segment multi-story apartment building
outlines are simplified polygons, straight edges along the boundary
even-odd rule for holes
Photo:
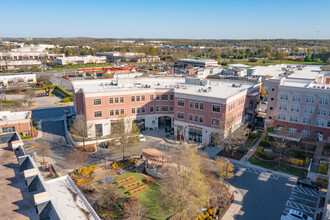
[[[106,57],[104,56],[93,56],[90,55],[86,56],[78,56],[64,57],[60,57],[56,59],[56,63],[59,65],[68,65],[85,64],[92,63],[96,64],[101,63],[106,63]]]
[[[330,107],[329,103],[330,99],[330,85],[324,83],[318,76],[315,80],[295,79],[283,77],[281,78],[275,78],[269,79],[269,83],[267,113],[265,123],[266,126],[272,126],[276,129],[282,129],[294,133],[299,133],[303,136],[316,138],[320,141],[326,141],[330,142]]]
[[[102,136],[106,136],[111,134],[115,124],[122,117],[132,119],[142,129],[150,130],[165,127],[173,128],[176,135],[182,135],[185,140],[193,140],[199,142],[210,143],[217,132],[218,134],[223,120],[226,122],[225,129],[237,129],[241,124],[244,119],[248,119],[249,115],[245,110],[249,105],[259,99],[260,83],[252,84],[247,83],[243,84],[234,84],[230,82],[203,80],[191,78],[171,78],[167,77],[161,78],[141,78],[131,79],[73,81],[74,95],[74,102],[77,114],[85,115],[89,129],[89,137],[95,136],[96,132]]]

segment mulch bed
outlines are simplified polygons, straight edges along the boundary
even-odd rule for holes
[[[95,150],[95,144],[88,144],[90,145],[85,145],[85,148],[83,148],[82,144],[81,146],[79,145],[80,146],[74,145],[73,147],[77,150],[84,152],[95,152],[96,148]]]
[[[228,152],[225,150],[221,150],[217,155],[224,157],[233,158],[231,159],[239,160],[245,155],[239,152],[234,152],[233,154],[230,150],[229,155]]]

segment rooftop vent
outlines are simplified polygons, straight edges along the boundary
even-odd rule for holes
[[[239,88],[243,85],[241,84],[232,84],[232,87],[237,88]]]

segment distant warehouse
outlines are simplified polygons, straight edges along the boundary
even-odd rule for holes
[[[127,53],[119,52],[98,52],[97,51],[96,56],[106,56],[107,60],[107,61],[112,62],[120,61],[123,62],[137,62],[141,63],[154,62],[160,62],[160,60],[159,56],[155,56],[147,55],[144,53],[126,52]]]
[[[65,57],[61,57],[56,59],[56,63],[59,65],[69,65],[86,64],[91,63],[93,64],[106,63],[106,57],[104,56],[92,56],[88,55],[90,56],[77,56]]]
[[[195,66],[196,67],[200,67],[213,66],[217,66],[218,64],[218,62],[214,60],[204,60],[188,59],[179,59],[178,62],[179,65],[183,65],[185,67],[190,64],[191,65]]]

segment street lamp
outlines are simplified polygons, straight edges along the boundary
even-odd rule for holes
[[[226,182],[228,179],[228,168],[229,160],[227,158],[226,165]]]

